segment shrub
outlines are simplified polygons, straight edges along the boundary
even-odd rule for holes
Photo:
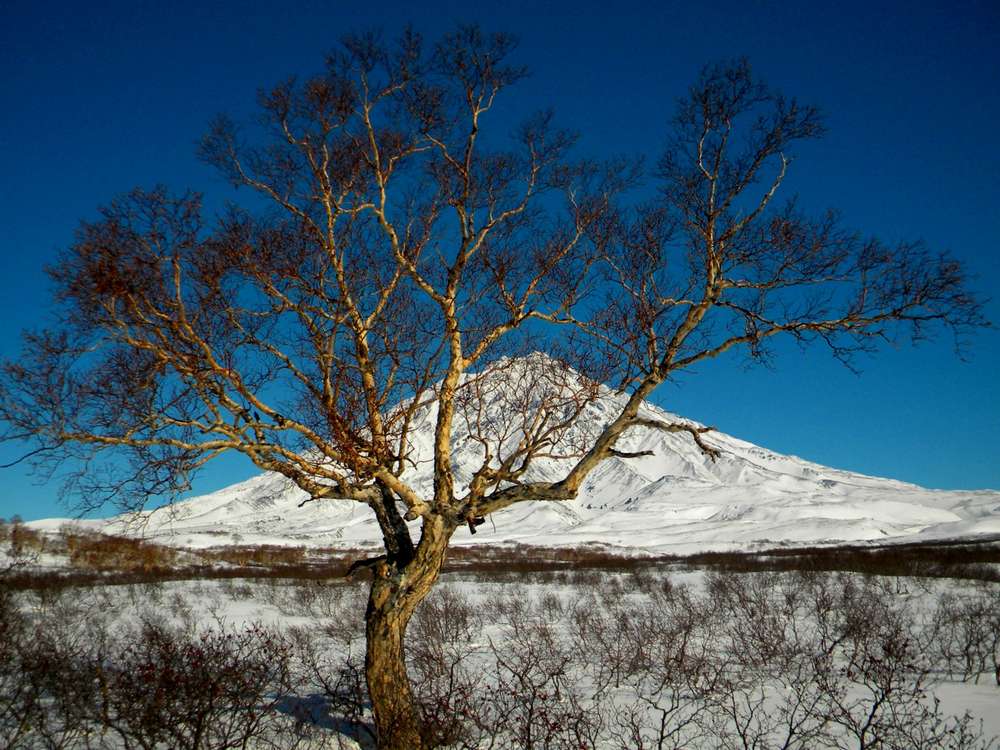
[[[146,623],[133,641],[108,658],[100,659],[94,665],[100,696],[97,708],[101,723],[125,739],[129,738],[144,747],[162,746],[181,749],[245,747],[247,742],[267,732],[266,718],[290,686],[290,644],[274,632],[255,625],[239,633],[209,630],[189,639],[158,625]]]

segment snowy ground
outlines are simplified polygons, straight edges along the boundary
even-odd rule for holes
[[[934,731],[930,724],[969,712],[974,719],[966,724],[989,738],[1000,738],[1000,689],[987,661],[1000,658],[995,637],[982,657],[982,674],[960,674],[966,660],[945,655],[947,643],[958,649],[966,622],[954,617],[963,601],[1000,610],[1000,588],[995,584],[919,579],[649,571],[617,573],[582,570],[526,575],[495,575],[487,579],[448,574],[410,626],[411,676],[444,717],[477,710],[507,733],[505,742],[472,734],[454,747],[735,747],[757,735],[760,747],[818,747],[820,734],[836,738],[834,748],[860,746],[844,726],[820,727],[804,708],[837,698],[842,719],[864,717],[891,693],[898,702],[883,710],[885,725],[871,729],[889,737],[891,718],[928,725],[912,746],[890,739],[888,747],[919,747]],[[38,623],[95,639],[148,622],[190,635],[209,629],[238,632],[259,624],[293,640],[297,691],[278,707],[308,706],[316,723],[305,747],[366,746],[365,708],[346,723],[315,670],[344,679],[363,662],[364,583],[230,580],[177,582],[18,594],[19,607]],[[821,695],[801,671],[814,669],[816,651],[833,638],[826,627],[841,633],[832,672],[847,681],[842,691]],[[510,718],[537,727],[534,740],[512,736]],[[705,723],[705,704],[688,700],[697,691],[712,698],[713,721]],[[927,694],[911,688],[915,677],[902,675],[911,668],[921,672]],[[788,737],[783,722],[801,719],[801,734]],[[478,691],[485,688],[496,706],[484,709]],[[555,727],[546,745],[536,732],[542,726]],[[678,732],[665,738],[656,734],[665,722]],[[964,739],[953,747],[980,747]],[[507,704],[495,696],[513,695]]]

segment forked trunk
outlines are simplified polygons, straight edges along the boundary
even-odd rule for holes
[[[444,559],[452,529],[445,526],[440,518],[425,524],[422,539],[411,562],[401,572],[385,561],[374,568],[366,618],[366,676],[379,750],[421,750],[424,746],[421,715],[413,694],[406,668],[404,640],[408,623],[416,607],[430,591],[437,578]]]

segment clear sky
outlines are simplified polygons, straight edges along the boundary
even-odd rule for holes
[[[593,153],[658,153],[674,103],[705,63],[746,54],[757,72],[775,87],[825,109],[830,133],[801,152],[788,182],[806,208],[839,208],[846,224],[891,241],[920,238],[965,260],[980,294],[1000,301],[1000,146],[1000,6],[995,1],[794,3],[729,0],[707,3],[510,0],[494,5],[459,2],[155,2],[41,3],[4,0],[0,13],[0,358],[17,357],[20,330],[45,323],[49,290],[42,267],[70,242],[76,225],[115,195],[138,185],[222,192],[222,179],[195,159],[195,144],[213,115],[224,111],[238,119],[252,112],[257,88],[320,69],[324,55],[343,33],[379,26],[391,34],[409,22],[430,37],[469,20],[520,36],[518,59],[532,69],[533,76],[512,93],[531,107],[553,107],[561,123],[583,132],[582,148]],[[663,407],[778,451],[839,467],[940,488],[1000,488],[1000,330],[977,335],[967,363],[956,360],[948,342],[889,350],[859,361],[862,375],[851,374],[822,351],[782,351],[771,369],[746,370],[738,355],[713,362],[663,389],[656,398]],[[19,467],[0,471],[0,516],[19,514],[26,519],[67,514],[56,502],[58,482],[39,483]],[[254,468],[231,459],[204,473],[194,489],[207,492],[251,475]],[[1000,302],[993,301],[986,314],[1000,324]],[[0,445],[0,464],[16,457],[12,449]]]

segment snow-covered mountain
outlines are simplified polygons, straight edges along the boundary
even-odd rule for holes
[[[796,457],[778,454],[721,432],[706,432],[704,439],[723,453],[715,462],[698,450],[690,435],[637,427],[627,432],[616,447],[627,452],[652,452],[639,458],[605,460],[589,477],[575,501],[524,503],[495,514],[474,536],[462,527],[456,534],[454,544],[520,543],[549,546],[600,544],[659,553],[669,553],[841,543],[936,540],[1000,535],[1000,491],[941,491],[821,466]],[[379,544],[378,529],[370,509],[352,501],[330,499],[297,506],[306,496],[280,475],[266,473],[216,492],[136,517],[81,522],[98,529],[141,534],[153,540],[179,546],[202,547],[234,543],[356,547]],[[413,442],[414,469],[404,476],[418,491],[430,491],[430,461],[435,411],[432,405],[421,412]],[[617,414],[625,397],[602,387],[600,399],[589,405],[567,440],[603,425]],[[467,483],[481,458],[480,448],[459,418],[454,435],[456,480]],[[511,398],[523,398],[516,384],[493,382],[484,395],[488,413],[500,414]],[[530,479],[559,479],[570,465],[567,459],[543,458],[532,466]],[[646,403],[641,416],[668,422],[688,421]],[[62,518],[32,522],[33,528],[55,528],[66,522]],[[500,443],[511,437],[498,432]]]

